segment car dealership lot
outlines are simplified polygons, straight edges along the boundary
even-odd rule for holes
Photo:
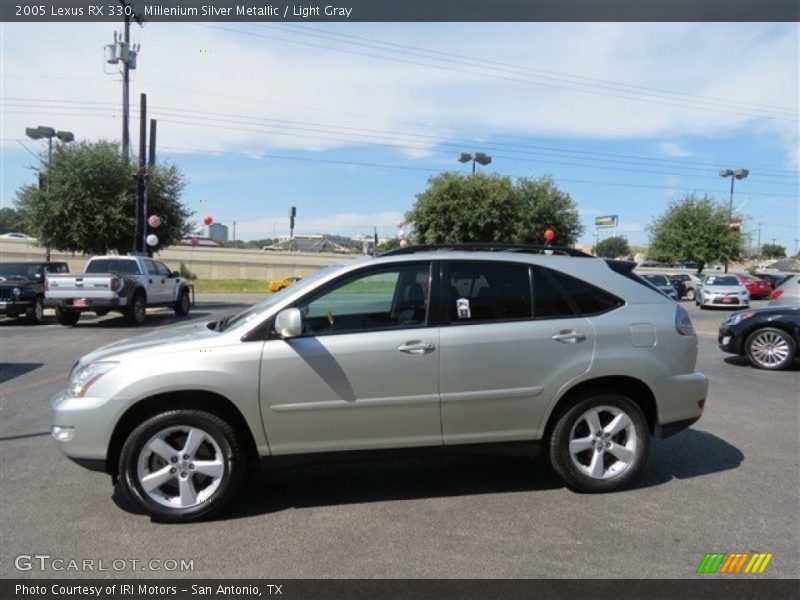
[[[48,399],[66,384],[67,371],[81,355],[105,343],[182,322],[206,320],[230,313],[255,300],[255,296],[202,296],[188,318],[177,318],[172,311],[153,311],[141,328],[129,328],[118,314],[100,319],[87,315],[76,328],[61,328],[48,311],[44,326],[35,327],[4,320],[0,324],[0,416],[0,535],[4,549],[0,577],[114,575],[112,560],[193,560],[193,572],[169,572],[126,568],[115,574],[126,576],[283,577],[690,577],[706,552],[774,552],[766,577],[800,577],[799,505],[800,491],[800,368],[774,373],[751,369],[746,360],[724,354],[716,346],[716,328],[729,311],[700,311],[685,301],[699,335],[699,369],[709,375],[711,388],[704,417],[691,429],[666,440],[654,440],[644,479],[632,490],[606,495],[581,495],[568,491],[543,464],[527,460],[489,457],[393,460],[280,469],[250,479],[239,498],[219,520],[189,525],[159,525],[129,511],[104,475],[86,471],[61,456],[49,436]],[[66,559],[103,561],[109,572],[15,570],[14,557],[37,554]]]

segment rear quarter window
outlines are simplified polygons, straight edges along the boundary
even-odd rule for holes
[[[534,275],[534,288],[539,288],[536,297],[546,300],[547,304],[538,307],[537,316],[568,316],[564,301],[573,306],[576,310],[571,311],[573,315],[577,313],[583,316],[589,316],[601,314],[612,310],[624,304],[623,300],[607,291],[587,282],[563,273],[542,268],[537,268]],[[553,289],[547,290],[540,296],[542,287],[546,288],[549,280]],[[562,301],[558,302],[555,293],[556,289],[562,297]]]

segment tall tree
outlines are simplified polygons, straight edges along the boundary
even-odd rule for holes
[[[761,248],[761,254],[766,258],[784,258],[787,256],[785,247],[779,244],[763,244]]]
[[[616,258],[629,255],[631,251],[628,242],[624,237],[618,236],[612,236],[598,242],[593,250],[596,256],[607,258]]]
[[[40,245],[64,251],[101,254],[111,251],[126,253],[132,249],[135,230],[135,182],[136,166],[123,156],[118,145],[110,142],[102,141],[55,146],[53,154],[52,166],[43,168],[44,190],[30,184],[18,190],[15,203],[29,232],[37,238]],[[176,166],[160,165],[149,170],[148,204],[150,213],[161,216],[162,224],[156,232],[161,246],[177,243],[188,230],[190,213],[179,201],[185,182]]]
[[[545,176],[538,179],[522,178],[517,180],[515,188],[521,202],[521,212],[517,234],[515,240],[521,243],[544,243],[543,235],[545,230],[550,229],[556,234],[552,242],[557,245],[570,246],[576,243],[584,230],[576,204],[568,194],[558,189],[551,176]]]
[[[21,215],[13,207],[2,207],[0,210],[0,234],[14,232],[27,233],[21,219]]]
[[[728,205],[708,196],[699,197],[694,194],[688,194],[678,201],[673,201],[662,215],[654,220],[649,227],[652,240],[648,252],[648,258],[661,261],[694,261],[698,263],[698,271],[702,271],[706,264],[713,261],[730,262],[740,259],[742,252],[742,237],[738,229],[732,228]],[[734,219],[741,218],[734,214]]]
[[[416,203],[406,216],[407,222],[412,223],[418,243],[506,242],[525,243],[543,243],[543,232],[550,227],[556,233],[555,244],[572,245],[583,231],[575,204],[567,194],[558,190],[550,176],[539,179],[522,178],[513,183],[509,177],[479,173],[472,175],[447,172],[430,178],[428,188],[417,196]]]

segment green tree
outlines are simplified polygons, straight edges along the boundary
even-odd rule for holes
[[[618,236],[613,236],[598,242],[594,249],[596,255],[600,257],[609,258],[615,258],[629,255],[631,251],[628,242],[624,237]]]
[[[43,167],[44,190],[30,184],[17,191],[15,204],[28,231],[37,238],[40,245],[64,251],[102,254],[112,251],[125,254],[133,248],[135,212],[135,178],[137,167],[123,156],[117,144],[104,141],[55,146],[51,167]],[[163,224],[155,231],[159,239],[159,247],[177,243],[190,229],[187,219],[192,215],[179,201],[185,182],[177,167],[170,165],[159,165],[148,169],[148,213],[160,215]]]
[[[785,247],[781,245],[777,244],[763,244],[761,248],[761,254],[766,258],[784,258],[787,256]]]
[[[21,216],[14,208],[8,207],[2,207],[0,210],[0,234],[14,232],[27,233],[23,224]]]
[[[400,248],[400,240],[396,238],[391,238],[379,244],[377,250],[380,252],[386,252]]]
[[[558,189],[551,176],[545,176],[538,179],[526,178],[518,179],[515,185],[516,192],[520,199],[522,212],[519,218],[519,226],[514,241],[521,243],[544,243],[543,235],[545,230],[552,229],[555,234],[554,245],[571,246],[577,242],[584,229],[575,203],[568,194]]]
[[[429,187],[417,196],[417,201],[406,217],[407,221],[413,223],[417,242],[425,244],[442,243],[487,242],[511,241],[515,239],[519,225],[518,219],[522,212],[520,198],[515,192],[511,178],[480,173],[470,176],[452,172],[446,172],[429,179]]]
[[[652,239],[648,254],[649,259],[660,261],[694,261],[698,263],[698,272],[701,272],[706,264],[713,261],[731,262],[740,258],[742,251],[742,237],[739,231],[730,226],[731,222],[728,205],[708,196],[699,197],[694,194],[688,194],[678,201],[673,201],[664,213],[650,224],[649,229]]]
[[[406,220],[413,225],[417,243],[505,242],[526,243],[543,243],[543,232],[551,227],[556,233],[555,243],[565,245],[573,244],[583,230],[576,207],[569,195],[558,190],[550,176],[539,179],[522,178],[513,183],[509,177],[479,173],[474,175],[446,172],[430,178],[428,188],[418,195],[413,207],[406,216]]]

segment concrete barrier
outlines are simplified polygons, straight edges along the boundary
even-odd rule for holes
[[[155,255],[158,260],[162,260],[172,269],[177,270],[182,262],[201,279],[245,279],[272,280],[288,275],[306,276],[325,266],[360,258],[356,255],[344,255],[286,252],[273,252],[228,248],[217,248],[182,246],[172,246],[164,249]],[[0,258],[3,262],[22,261],[43,261],[45,257],[44,249],[23,240],[1,239],[0,244]],[[51,260],[67,262],[71,272],[82,272],[87,260],[91,256],[51,251]]]

